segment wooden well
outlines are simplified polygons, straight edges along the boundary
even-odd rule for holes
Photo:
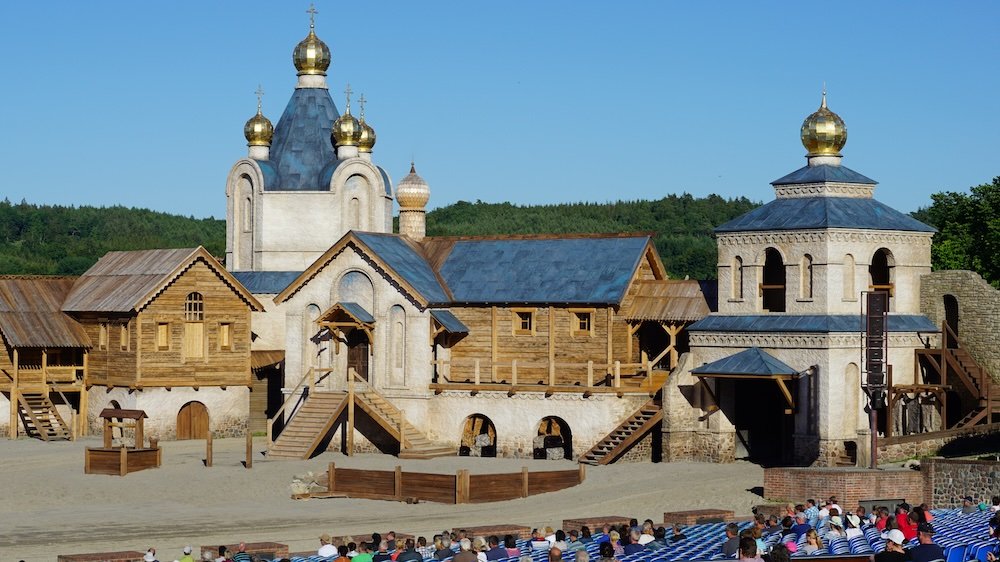
[[[143,421],[147,416],[143,410],[135,410],[106,408],[98,416],[104,420],[103,447],[93,448],[88,447],[85,451],[85,474],[104,474],[124,476],[129,473],[161,466],[161,450],[160,446],[150,447],[143,447],[144,438]],[[120,447],[112,447],[112,432],[114,427],[125,429],[134,429],[134,441],[131,447],[123,443]]]

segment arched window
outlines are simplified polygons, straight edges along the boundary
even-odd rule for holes
[[[874,291],[883,291],[888,292],[890,309],[891,310],[894,294],[894,259],[890,251],[885,248],[880,248],[873,255],[869,269],[870,289]]]
[[[353,302],[361,306],[367,311],[371,313],[375,311],[374,300],[374,289],[373,284],[369,277],[364,273],[359,271],[349,271],[342,276],[339,282],[335,287],[336,293],[332,295],[332,302]]]
[[[555,416],[547,416],[539,422],[533,455],[534,457],[543,459],[552,458],[550,450],[561,449],[562,456],[555,455],[559,458],[572,459],[573,455],[572,442],[572,432],[570,426],[562,418]]]
[[[252,201],[250,197],[246,197],[244,201],[243,216],[243,232],[250,232],[252,227],[252,213],[253,215]]]
[[[357,198],[351,198],[349,206],[349,213],[350,219],[349,230],[361,230],[361,221],[360,200]]]
[[[186,359],[200,359],[204,357],[205,340],[204,335],[204,305],[201,293],[193,292],[188,294],[185,300],[185,314],[183,356]]]
[[[786,312],[786,275],[785,268],[781,254],[774,248],[770,247],[765,249],[765,261],[763,271],[763,281],[761,285],[762,305],[763,310],[770,312]]]
[[[405,386],[405,312],[402,306],[394,305],[389,309],[390,341],[390,355],[389,359],[390,377],[390,383],[394,386]]]
[[[497,439],[495,425],[486,415],[476,413],[469,416],[465,419],[460,443],[459,456],[497,457],[496,447]]]
[[[203,321],[204,317],[204,306],[202,293],[197,292],[192,292],[187,295],[185,302],[185,320],[190,322],[193,321]]]
[[[733,299],[738,300],[742,300],[744,297],[744,278],[743,259],[739,256],[735,256],[731,267],[732,283],[731,294]]]
[[[809,254],[805,254],[800,263],[800,299],[813,299],[813,286],[814,282],[813,275],[813,257]]]
[[[846,254],[843,261],[843,278],[842,282],[843,292],[843,299],[850,301],[857,300],[857,296],[855,286],[855,260],[852,254]]]

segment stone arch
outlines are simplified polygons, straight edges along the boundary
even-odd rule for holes
[[[956,337],[960,337],[960,311],[958,299],[955,295],[949,294],[943,295],[943,303],[945,323],[954,333]],[[952,337],[946,339],[950,347],[957,346],[957,342],[954,342]]]
[[[764,262],[762,276],[761,304],[763,310],[771,312],[786,312],[786,278],[785,261],[780,251],[774,247],[766,247],[764,254]]]
[[[345,272],[338,281],[334,288],[336,292],[331,300],[334,302],[353,302],[358,304],[371,313],[375,312],[375,295],[373,282],[369,276],[364,272],[356,269]]]
[[[483,414],[476,413],[466,417],[463,423],[462,435],[460,441],[459,456],[497,457],[497,435],[495,426],[491,419]]]
[[[401,387],[405,386],[406,342],[405,310],[399,305],[393,305],[389,310],[389,354],[388,362],[389,370],[389,381],[392,386]]]
[[[895,260],[891,251],[883,247],[875,251],[871,259],[869,270],[869,274],[870,288],[875,291],[887,291],[889,294],[889,310],[892,310],[892,306],[894,294]]]
[[[856,265],[854,256],[848,253],[844,256],[842,268],[843,276],[842,274],[843,299],[848,301],[857,300],[856,287],[855,289],[856,279]]]
[[[349,225],[349,229],[364,231],[372,230],[371,193],[371,183],[366,174],[355,173],[347,177],[343,189],[343,196],[348,202],[348,216],[345,221]]]
[[[534,443],[534,457],[543,459],[551,458],[548,451],[554,449],[562,449],[563,456],[560,458],[573,459],[572,429],[565,420],[557,416],[546,416],[539,421],[537,428],[537,433]]]
[[[738,300],[742,300],[744,297],[744,265],[742,257],[738,255],[733,258],[731,269],[732,284],[731,289],[731,298]]]
[[[808,253],[804,254],[800,262],[800,289],[799,291],[801,299],[812,299],[814,290],[814,270],[813,257]]]
[[[196,401],[190,401],[183,405],[179,410],[177,415],[176,436],[176,440],[202,439],[206,439],[209,431],[209,415],[207,407],[202,402]]]

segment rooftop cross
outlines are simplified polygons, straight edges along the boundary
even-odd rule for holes
[[[318,12],[315,8],[314,4],[311,2],[310,7],[306,12],[310,15],[310,28],[314,30],[315,24],[315,16]]]
[[[821,108],[822,107],[824,108],[827,107],[826,100],[826,93],[827,95],[826,89],[825,80],[823,83]]]
[[[362,93],[358,100],[359,105],[360,109],[360,119],[362,120],[364,119],[365,111],[365,106],[366,100],[364,94]]]
[[[259,84],[257,90],[256,88],[255,94],[257,95],[258,107],[258,113],[260,113],[262,109],[262,97],[264,93],[264,92],[261,85]]]
[[[349,114],[350,110],[350,97],[353,92],[351,88],[349,83],[348,83],[344,91],[344,92],[346,96],[346,101],[347,111]]]

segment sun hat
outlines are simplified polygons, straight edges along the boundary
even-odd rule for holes
[[[896,544],[902,546],[905,542],[905,537],[903,533],[898,529],[893,529],[883,534],[885,539],[891,541]]]

